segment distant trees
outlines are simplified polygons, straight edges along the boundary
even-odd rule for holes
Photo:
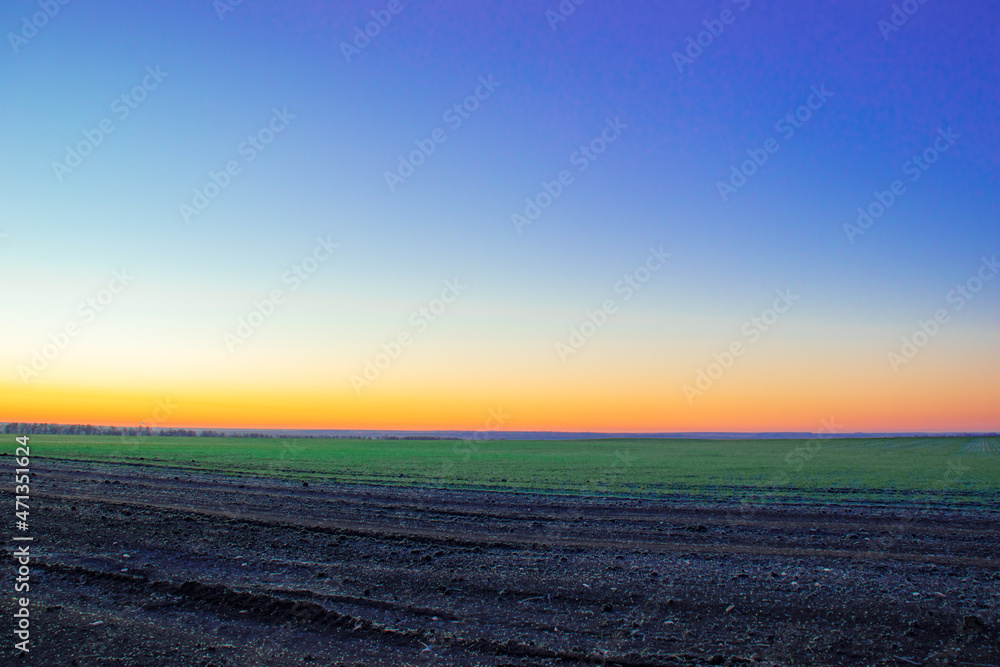
[[[130,436],[153,435],[152,429],[145,426],[120,428],[116,427],[85,425],[68,425],[41,423],[8,423],[3,426],[3,433],[7,434],[44,435],[81,435]]]
[[[191,429],[169,428],[161,428],[153,429],[147,426],[127,427],[52,424],[44,423],[15,423],[4,424],[1,431],[5,434],[28,435],[85,435],[108,436],[159,436],[182,437],[228,437],[271,438],[275,436],[263,433],[250,433],[228,434],[220,431],[210,430],[203,430],[199,432]]]
[[[278,435],[259,432],[250,432],[228,433],[222,431],[207,429],[199,430],[176,428],[151,428],[147,426],[123,427],[37,423],[15,423],[2,424],[0,431],[5,434],[28,435],[76,435],[121,436],[207,437],[222,438],[282,438],[392,440],[460,440],[464,438],[451,436],[417,435],[326,434],[322,435],[308,434],[282,434]]]
[[[198,432],[188,429],[171,429],[161,428],[157,430],[156,435],[160,436],[181,437],[196,437]]]

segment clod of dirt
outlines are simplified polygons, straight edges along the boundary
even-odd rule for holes
[[[303,480],[302,485],[303,487],[307,487],[309,486],[308,482],[304,481]]]
[[[708,661],[710,665],[723,665],[725,662],[725,657],[720,654],[717,654],[710,657]]]
[[[976,615],[968,615],[963,618],[959,626],[959,632],[966,633],[983,631],[986,627],[984,621]]]
[[[612,605],[608,604],[604,604],[602,607],[602,611],[605,612],[609,613],[613,611],[613,609]]]

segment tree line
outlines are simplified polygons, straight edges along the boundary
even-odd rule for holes
[[[292,437],[298,439],[347,439],[394,440],[460,440],[461,438],[449,436],[415,435],[371,435],[313,434],[277,435],[260,432],[226,433],[218,430],[204,429],[200,430],[177,428],[151,428],[147,426],[124,427],[38,423],[15,423],[5,423],[2,428],[3,434],[26,435],[83,435],[136,437],[137,436],[237,438],[277,438]]]
[[[98,426],[77,424],[73,425],[41,423],[15,423],[3,424],[3,433],[21,435],[86,435],[109,436],[161,436],[184,437],[228,437],[251,438],[272,438],[276,436],[258,432],[228,434],[220,431],[207,429],[198,431],[191,429],[167,428],[151,428],[147,426],[129,427]]]

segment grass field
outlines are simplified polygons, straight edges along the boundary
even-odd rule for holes
[[[179,438],[169,437],[127,438],[100,436],[37,436],[30,436],[33,474],[44,475],[44,457],[158,465],[292,478],[477,488],[495,488],[623,495],[653,495],[682,492],[697,496],[732,497],[764,489],[778,496],[845,494],[868,497],[872,494],[930,492],[971,499],[997,491],[1000,486],[1000,441],[994,438],[901,438],[785,440],[709,440],[635,439],[546,441],[484,440],[473,441],[419,440]],[[14,435],[1,435],[0,451],[13,455]]]

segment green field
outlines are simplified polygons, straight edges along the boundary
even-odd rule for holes
[[[312,480],[328,480],[476,488],[494,488],[621,495],[682,494],[728,498],[764,493],[772,499],[821,496],[924,495],[926,491],[980,504],[1000,487],[1000,440],[993,438],[907,438],[776,440],[625,439],[542,441],[488,440],[248,439],[243,438],[66,436],[30,435],[33,475],[44,476],[45,457],[144,464]],[[0,435],[0,452],[14,454],[14,435]]]

